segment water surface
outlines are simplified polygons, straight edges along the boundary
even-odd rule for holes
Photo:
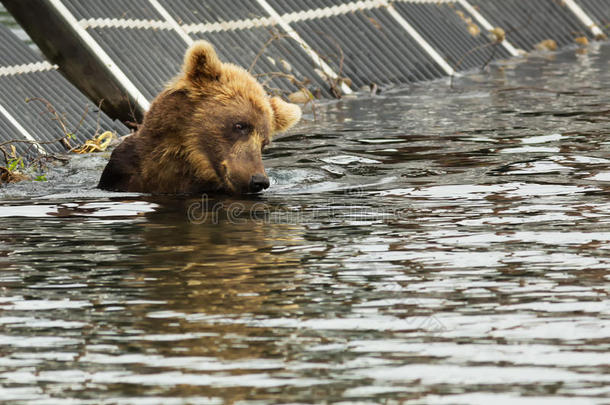
[[[446,80],[317,106],[294,131],[277,138],[264,157],[273,186],[259,197],[249,199],[208,196],[178,199],[100,192],[94,188],[108,155],[79,156],[50,170],[47,183],[29,182],[0,188],[0,396],[6,403],[47,404],[317,403],[322,402],[461,404],[517,403],[548,404],[608,403],[610,399],[610,147],[610,45],[594,44],[585,51],[573,49],[559,54],[536,55],[454,79],[452,88]]]

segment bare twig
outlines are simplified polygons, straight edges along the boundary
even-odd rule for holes
[[[0,146],[0,152],[2,152],[4,159],[4,160],[7,165],[10,159],[6,150],[3,146]]]
[[[48,113],[54,116],[50,120],[56,121],[59,125],[64,135],[63,137],[59,138],[59,142],[68,150],[72,148],[68,139],[71,137],[72,133],[68,130],[66,122],[65,117],[60,115],[50,102],[45,99],[38,97],[34,97],[32,98],[28,98],[25,100],[27,104],[32,101],[37,101],[42,103],[46,108]]]
[[[492,51],[490,55],[484,63],[480,69],[485,69],[493,59],[499,47],[506,39],[510,33],[520,30],[524,27],[527,27],[530,23],[532,16],[530,15],[526,21],[521,25],[517,27],[512,28],[505,32],[501,29],[502,33],[501,37],[497,37],[490,43],[477,46],[471,49],[464,54],[459,60],[456,65],[455,71],[457,71],[464,59],[469,55],[475,52],[486,48],[492,46]],[[450,75],[450,88],[453,88],[455,74]],[[489,33],[493,33],[494,29]],[[460,16],[462,19],[464,18]]]
[[[257,54],[249,67],[247,71],[250,73],[262,55],[270,44],[275,41],[283,38],[288,37],[288,34],[283,34],[276,32],[272,31],[272,35],[261,48]]]
[[[89,105],[87,104],[79,122],[78,123],[73,132],[74,133],[78,132],[78,131],[82,125],[88,113],[89,107]]]
[[[21,139],[13,139],[0,143],[0,147],[11,144],[16,144],[16,143],[32,145],[38,144],[39,145],[46,145],[56,143],[61,141],[65,137],[61,137],[50,141],[36,141]]]
[[[294,75],[288,73],[280,72],[269,72],[265,73],[252,75],[256,78],[265,77],[269,78],[261,84],[265,85],[271,80],[276,77],[286,78],[292,83],[300,87],[305,87],[309,83],[308,79],[301,81],[297,79]]]
[[[343,83],[345,79],[343,76],[344,58],[344,53],[338,41],[333,37],[323,32],[318,32],[320,35],[325,37],[334,44],[338,51],[339,63],[339,68],[337,73],[337,77],[333,78],[324,73],[326,80],[329,85],[329,89],[335,98],[342,99],[342,93],[340,89],[341,83]],[[327,63],[329,63],[329,57],[321,54],[314,50],[319,58],[323,60]]]
[[[136,115],[134,107],[133,107],[129,98],[126,94],[124,96],[129,108],[131,117],[132,117],[133,121],[126,121],[125,124],[129,127],[136,131],[138,130],[141,124],[138,120],[137,116]]]
[[[101,107],[103,103],[103,101],[105,100],[101,99],[98,104],[98,108],[96,120],[96,128],[94,136],[95,137],[97,136],[100,130],[101,126],[100,127],[101,114],[102,110]]]

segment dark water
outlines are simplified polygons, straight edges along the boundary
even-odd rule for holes
[[[258,199],[200,198],[180,200],[100,193],[93,188],[107,157],[75,157],[68,165],[52,168],[47,183],[24,183],[0,189],[0,398],[7,403],[42,404],[357,403],[489,404],[493,403],[610,404],[610,45],[595,44],[586,50],[535,56],[456,79],[452,90],[446,81],[319,106],[297,129],[275,141],[265,158],[273,186]]]

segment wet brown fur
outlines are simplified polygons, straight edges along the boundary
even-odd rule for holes
[[[187,51],[182,72],[155,98],[137,133],[129,137],[114,150],[100,180],[99,187],[106,190],[159,193],[198,193],[208,191],[223,191],[233,193],[249,192],[248,186],[253,175],[258,174],[266,176],[262,160],[262,149],[270,141],[272,134],[291,128],[300,118],[299,106],[285,102],[277,97],[269,97],[258,82],[245,70],[235,65],[221,62],[210,44],[204,41],[198,41]],[[240,124],[245,130],[237,129]]]

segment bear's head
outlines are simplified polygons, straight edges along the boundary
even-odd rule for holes
[[[258,192],[270,185],[262,161],[262,152],[275,133],[287,130],[298,122],[301,116],[300,108],[277,97],[270,97],[252,75],[241,67],[220,61],[212,45],[205,41],[197,41],[186,52],[182,73],[171,83],[166,91],[165,101],[175,100],[171,109],[182,116],[182,124],[174,129],[163,131],[182,145],[182,158],[187,161],[191,172],[201,184],[210,184],[229,193],[241,193]]]

